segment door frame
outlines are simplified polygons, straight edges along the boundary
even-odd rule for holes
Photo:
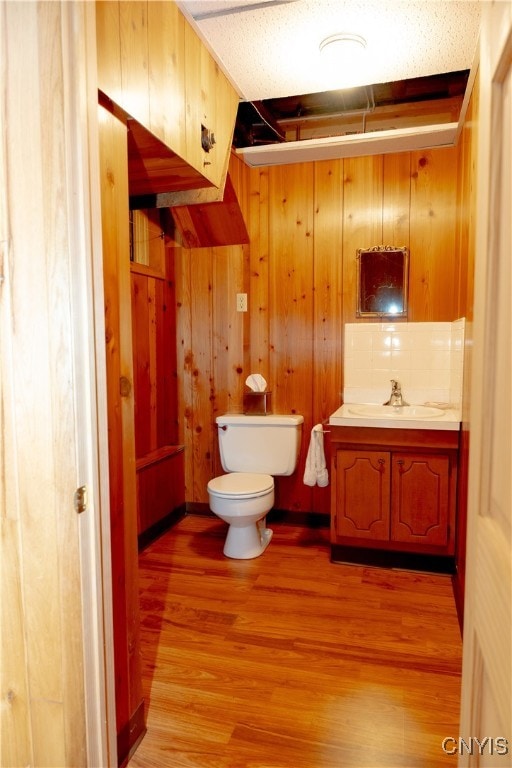
[[[99,147],[96,30],[95,3],[63,3],[63,14],[67,11],[69,33],[67,55],[82,62],[80,77],[67,83],[71,120],[74,113],[82,116],[81,129],[84,134],[84,146],[88,146],[88,156],[83,158],[82,198],[77,208],[77,216],[81,209],[90,250],[86,260],[72,277],[74,284],[74,332],[84,384],[84,391],[75,393],[89,406],[81,413],[83,420],[78,432],[83,436],[78,467],[88,479],[88,515],[82,515],[80,521],[81,588],[84,643],[84,663],[87,751],[89,765],[118,765],[115,699],[115,678],[113,624],[113,583],[112,579],[107,400],[107,374],[106,370],[101,195]],[[76,14],[82,14],[82,30],[72,21]]]
[[[510,557],[512,511],[510,507],[510,452],[511,424],[504,411],[497,414],[493,403],[506,403],[508,398],[506,377],[500,376],[499,361],[508,359],[500,353],[500,342],[508,349],[511,329],[503,321],[510,322],[510,308],[502,315],[497,314],[510,297],[500,298],[499,286],[507,291],[503,276],[507,247],[500,243],[500,234],[508,224],[507,238],[510,242],[510,156],[500,157],[500,150],[510,153],[511,141],[506,142],[505,114],[500,112],[507,99],[503,86],[512,75],[512,11],[510,3],[490,2],[483,4],[480,52],[480,104],[478,124],[477,208],[473,361],[472,366],[468,495],[467,572],[464,617],[464,633],[460,735],[467,746],[459,750],[459,766],[508,764],[512,753],[511,712],[512,685],[510,675],[512,628],[511,622],[512,572]],[[496,740],[508,738],[508,756],[501,760],[503,744]],[[476,740],[486,740],[485,751],[477,755]]]

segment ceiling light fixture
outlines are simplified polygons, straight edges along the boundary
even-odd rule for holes
[[[322,40],[319,46],[320,52],[323,58],[327,58],[334,63],[338,63],[341,61],[348,61],[356,55],[361,54],[366,48],[366,39],[359,35],[350,33],[337,33]]]

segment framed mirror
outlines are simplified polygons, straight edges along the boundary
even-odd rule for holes
[[[408,279],[408,269],[409,253],[406,247],[385,246],[381,245],[366,249],[357,249],[357,317],[384,317],[403,318],[407,317]]]

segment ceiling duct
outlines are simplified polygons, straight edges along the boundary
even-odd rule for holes
[[[241,156],[246,164],[253,167],[277,165],[369,155],[409,151],[445,146],[455,146],[458,129],[458,121],[453,123],[412,128],[398,129],[361,134],[356,134],[257,146],[251,146],[237,149],[236,153]]]

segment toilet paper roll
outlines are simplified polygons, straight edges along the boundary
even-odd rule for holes
[[[266,392],[267,383],[263,376],[259,374],[250,374],[247,378],[245,383],[252,391],[257,392]]]

